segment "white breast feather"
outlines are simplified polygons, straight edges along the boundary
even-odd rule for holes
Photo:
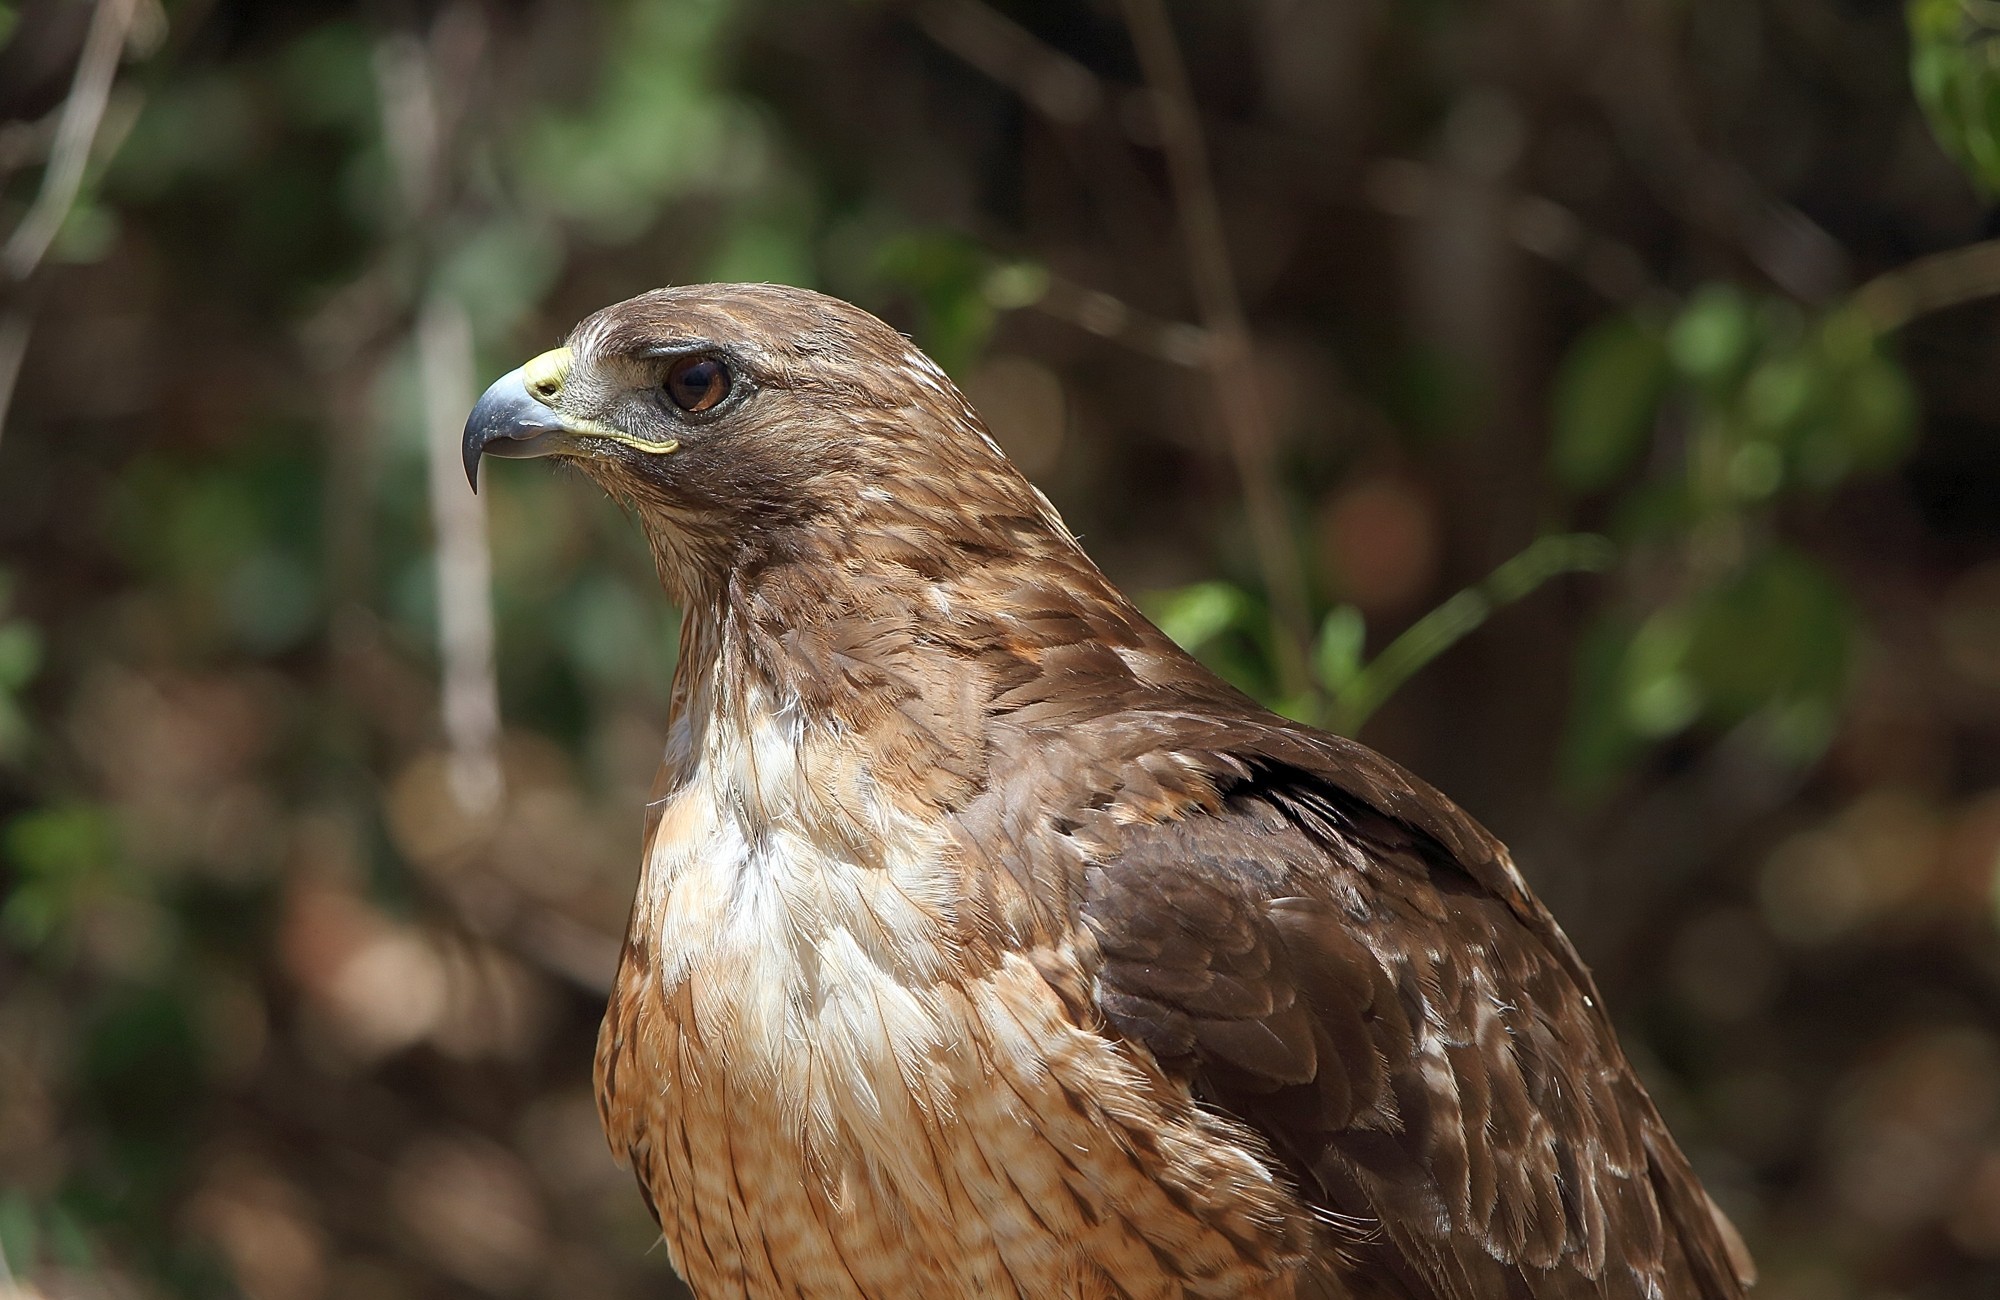
[[[909,1167],[928,1145],[909,1131],[922,1115],[934,1122],[949,1118],[953,1093],[952,1045],[964,1038],[935,991],[956,967],[948,947],[953,879],[943,834],[897,810],[831,737],[804,736],[785,714],[753,698],[737,719],[713,716],[690,779],[666,798],[649,861],[652,938],[664,992],[686,980],[702,1036],[725,1051],[729,1063],[801,1113],[788,1117],[806,1142],[850,1141],[864,1149],[876,1171],[922,1201],[941,1196],[934,1171]],[[863,845],[879,862],[858,862]],[[822,755],[823,771],[810,771],[814,754]]]

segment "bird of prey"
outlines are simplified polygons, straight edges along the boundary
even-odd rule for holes
[[[615,1155],[630,1163],[678,1270],[698,1296],[937,1300],[1283,1297],[1366,1300],[1725,1300],[1745,1294],[1751,1265],[1623,1056],[1590,974],[1494,837],[1439,793],[1364,746],[1272,715],[1198,665],[1109,583],[944,374],[902,335],[850,304],[788,286],[710,285],[657,290],[608,308],[485,392],[465,428],[464,459],[553,456],[577,465],[636,515],[684,619],[663,763],[647,813],[640,884],[595,1060],[600,1113]]]

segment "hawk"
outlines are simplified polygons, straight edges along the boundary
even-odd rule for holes
[[[684,621],[663,762],[647,813],[641,878],[596,1057],[596,1093],[612,1150],[632,1168],[679,1271],[698,1296],[903,1300],[1265,1298],[1726,1300],[1744,1295],[1751,1265],[1626,1061],[1588,971],[1497,840],[1442,795],[1362,745],[1272,715],[1192,660],[1113,587],[939,369],[894,329],[841,300],[773,284],[660,289],[608,308],[485,392],[465,428],[467,475],[483,456],[563,458],[578,466],[637,516]]]

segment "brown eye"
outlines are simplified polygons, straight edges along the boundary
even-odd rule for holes
[[[690,356],[676,360],[668,371],[665,382],[666,391],[676,406],[689,413],[700,413],[712,409],[727,396],[730,390],[730,377],[727,367],[720,359],[710,356]]]

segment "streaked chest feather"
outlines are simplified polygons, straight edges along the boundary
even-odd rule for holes
[[[729,725],[711,724],[660,812],[632,925],[640,963],[627,962],[600,1047],[599,1082],[613,1148],[630,1157],[655,1204],[677,1267],[701,1296],[1076,1298],[1290,1295],[1289,1199],[1254,1155],[1145,1062],[1071,1018],[1028,954],[999,954],[970,968],[958,943],[961,869],[948,829],[902,810],[836,742],[807,734],[777,710],[750,709]],[[1226,1204],[1189,1212],[1196,1193]]]
[[[779,713],[753,708],[742,723],[714,725],[689,781],[670,794],[650,850],[644,901],[663,994],[684,983],[701,1032],[731,1063],[789,1098],[802,1097],[815,1072],[850,1078],[865,1087],[883,1078],[916,1083],[943,1053],[946,1031],[932,989],[959,972],[952,937],[956,876],[944,834],[897,809],[875,788],[869,773],[832,743],[815,743]],[[806,1115],[822,1129],[829,1117]]]

